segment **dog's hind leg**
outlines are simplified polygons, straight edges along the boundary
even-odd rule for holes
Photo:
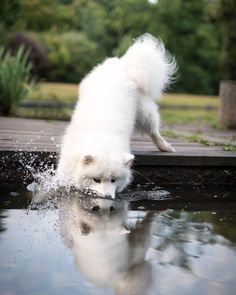
[[[159,131],[157,132],[156,133],[151,135],[151,137],[154,143],[159,149],[160,151],[167,152],[175,152],[176,150],[172,147],[170,143],[169,143],[160,135]]]
[[[153,100],[150,99],[145,97],[145,98],[141,97],[139,101],[138,108],[138,110],[136,122],[136,126],[137,130],[149,134],[152,139],[152,140],[159,150],[165,152],[175,152],[175,150],[161,135],[159,131],[160,121],[159,113],[158,112],[158,108],[156,104]]]

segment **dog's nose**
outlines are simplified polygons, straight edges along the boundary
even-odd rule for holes
[[[94,206],[94,208],[93,206],[91,210],[94,212],[98,212],[100,210],[100,206]]]
[[[109,194],[108,194],[104,196],[106,200],[107,199],[112,199],[112,196]]]
[[[111,214],[115,213],[115,211],[116,211],[114,206],[111,206],[109,209],[109,210]]]

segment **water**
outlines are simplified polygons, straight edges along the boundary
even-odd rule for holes
[[[125,192],[118,201],[89,198],[83,199],[73,196],[55,206],[45,206],[43,210],[28,210],[32,195],[26,188],[4,183],[0,188],[0,294],[72,294],[92,295],[99,294],[141,295],[152,294],[235,294],[236,284],[236,230],[235,191],[223,189],[193,188],[160,188],[153,186],[137,187]]]

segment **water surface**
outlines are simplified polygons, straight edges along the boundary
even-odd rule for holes
[[[92,199],[83,200],[73,197],[53,208],[46,210],[26,210],[31,198],[31,193],[24,187],[16,187],[5,183],[0,190],[0,294],[97,294],[176,294],[235,294],[236,284],[236,213],[233,200],[233,192],[199,189],[185,189],[137,188],[124,194],[122,199],[115,202],[110,200]]]

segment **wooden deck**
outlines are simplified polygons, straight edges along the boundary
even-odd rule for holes
[[[135,166],[137,173],[142,174],[141,178],[145,179],[157,180],[161,183],[174,183],[195,182],[198,184],[202,184],[210,182],[228,184],[236,183],[236,153],[223,150],[221,146],[206,146],[198,143],[185,141],[178,139],[168,138],[177,151],[176,153],[165,153],[158,151],[151,141],[148,137],[134,136],[132,143],[132,150],[136,157]],[[21,165],[26,165],[28,161],[35,166],[45,164],[55,164],[58,152],[60,148],[61,138],[68,123],[64,122],[54,122],[28,119],[0,117],[0,154],[1,178],[4,178],[4,173],[10,169],[15,169]]]

